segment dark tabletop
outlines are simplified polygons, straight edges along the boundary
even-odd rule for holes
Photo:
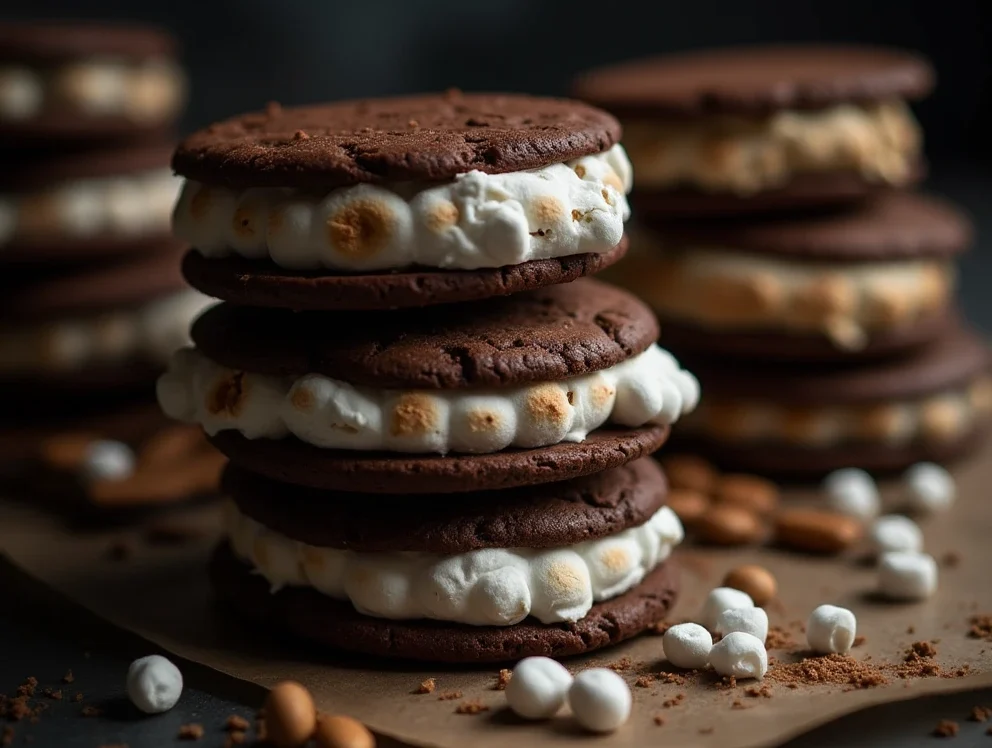
[[[29,676],[38,678],[40,685],[63,689],[63,699],[53,700],[37,721],[10,723],[14,730],[11,745],[56,746],[63,748],[89,748],[122,743],[131,748],[153,748],[176,744],[180,726],[190,723],[202,724],[206,735],[194,745],[208,748],[225,744],[224,722],[232,713],[251,719],[264,697],[264,689],[172,657],[183,673],[185,686],[181,700],[171,712],[155,716],[142,715],[127,702],[124,689],[126,671],[131,660],[157,650],[136,636],[123,633],[40,586],[0,559],[0,692],[10,693]],[[983,724],[967,720],[973,705],[992,705],[992,689],[926,698],[867,709],[835,721],[788,743],[789,748],[832,748],[836,746],[887,746],[905,748],[934,745],[931,730],[941,718],[959,722],[960,732],[952,744],[956,748],[992,745],[992,736],[985,734],[992,722]],[[929,188],[959,202],[978,224],[979,246],[961,261],[961,301],[968,316],[985,333],[992,331],[992,296],[987,289],[992,273],[992,214],[986,208],[992,198],[992,175],[973,166],[964,164],[935,166]],[[85,717],[80,714],[86,705],[101,709],[101,716]],[[62,684],[62,678],[69,669],[73,674],[72,684]],[[83,693],[82,702],[74,701],[75,693]]]

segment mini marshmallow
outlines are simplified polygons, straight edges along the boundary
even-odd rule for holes
[[[588,731],[600,733],[613,732],[626,722],[630,714],[632,703],[632,696],[629,688],[623,678],[613,671],[602,668],[594,668],[579,673],[574,679],[568,693],[568,700],[574,716],[579,725]]]
[[[126,680],[126,691],[131,702],[141,711],[148,714],[162,713],[171,709],[178,701],[182,693],[183,681],[180,671],[171,661],[159,655],[151,655],[135,660],[129,667]]]
[[[852,648],[856,633],[856,618],[850,610],[832,605],[825,604],[817,607],[810,615],[806,627],[806,635],[809,646],[813,651],[822,654],[838,653],[845,654]]]
[[[936,561],[929,554],[907,551],[892,551],[881,555],[879,566],[879,593],[891,599],[910,601],[927,599],[936,591],[938,571]]]
[[[709,655],[713,645],[711,634],[703,626],[693,623],[683,623],[674,625],[668,628],[663,637],[663,647],[665,655],[669,662],[677,667],[689,669],[703,669],[709,662]]]
[[[513,670],[512,676],[505,689],[507,704],[514,713],[523,718],[533,720],[552,718],[564,704],[573,679],[570,673],[558,661],[545,657],[529,657],[520,661]]]
[[[892,551],[899,551],[920,552],[923,548],[923,535],[918,525],[910,518],[900,515],[885,515],[875,520],[870,527],[869,536],[872,545],[877,554],[881,554]]]
[[[707,597],[700,615],[700,623],[711,631],[715,631],[719,615],[725,610],[755,607],[752,598],[742,591],[727,587],[719,587],[712,590]]]
[[[133,474],[136,460],[134,452],[128,445],[118,441],[110,440],[98,440],[90,443],[85,451],[81,467],[82,478],[87,481],[106,480],[122,480]]]
[[[769,625],[767,613],[761,607],[729,609],[718,614],[715,631],[722,636],[735,632],[744,632],[752,635],[764,643],[767,637]]]
[[[953,477],[946,469],[934,463],[925,462],[916,464],[909,469],[904,476],[909,490],[909,504],[913,510],[927,513],[945,510],[952,504],[956,497],[956,485]]]
[[[738,678],[749,678],[762,679],[767,671],[768,662],[766,649],[762,641],[749,633],[737,631],[728,634],[714,645],[710,653],[710,663],[718,674]]]
[[[828,504],[834,511],[869,521],[880,513],[880,500],[877,486],[869,474],[863,470],[855,468],[847,468],[832,472],[825,478],[823,486],[828,496]]]

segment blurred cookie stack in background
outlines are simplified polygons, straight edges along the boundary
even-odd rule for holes
[[[188,326],[208,299],[186,287],[177,268],[181,247],[171,236],[169,221],[180,183],[168,166],[185,97],[185,78],[176,61],[176,43],[167,33],[144,27],[78,24],[0,23],[0,157],[5,165],[0,178],[0,411],[5,469],[22,475],[40,466],[47,475],[69,479],[55,481],[61,495],[72,495],[71,487],[83,484],[94,503],[147,503],[152,485],[162,495],[163,477],[201,458],[207,447],[191,432],[168,431],[152,404],[153,382],[171,352],[186,343]]]
[[[699,409],[685,421],[681,443],[726,467],[783,476],[814,478],[838,468],[859,467],[876,471],[900,470],[920,460],[948,461],[965,455],[978,443],[992,407],[988,346],[965,325],[954,305],[954,256],[968,248],[973,234],[968,219],[947,202],[910,191],[925,175],[921,133],[908,104],[929,94],[935,77],[927,61],[909,52],[865,47],[778,46],[689,53],[623,64],[586,74],[575,84],[578,95],[620,116],[636,180],[632,200],[639,228],[631,232],[631,256],[611,277],[649,302],[662,320],[662,342],[685,361],[699,377],[705,395]]]

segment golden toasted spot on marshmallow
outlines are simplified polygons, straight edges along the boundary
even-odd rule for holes
[[[935,310],[943,308],[947,304],[952,284],[950,271],[944,265],[932,265],[923,268],[921,298],[920,303],[921,307],[927,310]]]
[[[241,207],[236,210],[232,219],[232,225],[234,233],[243,238],[248,239],[255,237],[257,229],[256,217],[253,211],[247,207]]]
[[[904,410],[895,404],[881,404],[866,408],[861,413],[855,427],[855,432],[858,437],[872,441],[886,441],[896,439],[905,433],[907,424],[906,416]]]
[[[276,207],[269,210],[268,215],[268,233],[276,233],[282,229],[284,222],[284,215],[282,209],[278,207]]]
[[[542,384],[533,388],[528,395],[526,407],[528,413],[536,422],[558,424],[565,422],[568,416],[570,406],[565,392],[558,386],[551,384]]]
[[[533,210],[534,215],[537,222],[542,225],[552,223],[557,223],[564,215],[564,207],[560,201],[555,197],[551,196],[540,196],[534,199]]]
[[[211,188],[201,185],[190,201],[190,215],[197,220],[202,220],[208,215],[213,202],[213,198]]]
[[[579,164],[574,167],[575,174],[581,179],[585,178],[586,172],[585,167]]]
[[[814,443],[823,438],[824,415],[820,409],[814,408],[805,408],[793,407],[784,412],[781,428],[783,436],[789,441],[804,443]]]
[[[950,396],[937,396],[924,402],[921,408],[921,426],[924,437],[937,440],[948,440],[960,435],[964,430],[966,418],[962,405],[954,398]]]
[[[581,576],[573,566],[567,563],[560,561],[556,561],[549,565],[547,572],[547,580],[550,587],[558,594],[564,594],[577,592],[583,588],[583,581]]]
[[[615,389],[609,385],[604,383],[593,385],[590,391],[591,400],[597,408],[602,408],[609,404],[615,393]]]
[[[457,206],[450,202],[444,201],[435,204],[430,208],[426,216],[426,224],[431,231],[438,232],[456,224],[460,215]]]
[[[325,555],[318,549],[311,546],[303,546],[301,553],[302,557],[302,564],[304,567],[316,570],[322,570],[325,564]]]
[[[17,219],[15,227],[16,236],[35,238],[39,238],[58,234],[62,229],[58,199],[52,194],[46,193],[27,195],[20,199],[17,205]]]
[[[316,400],[313,393],[309,388],[303,386],[294,388],[290,398],[291,405],[296,409],[303,412],[308,413],[312,412],[316,405]]]
[[[428,434],[436,430],[439,416],[437,408],[432,398],[422,394],[413,393],[402,395],[394,406],[391,425],[391,435],[396,436],[412,436]]]
[[[756,322],[768,319],[780,306],[783,295],[782,287],[774,277],[768,274],[755,274],[745,278],[736,278],[725,276],[716,276],[702,283],[697,300],[700,309],[705,317],[711,320],[732,322],[739,324],[749,321]]]
[[[992,411],[992,378],[986,377],[982,377],[970,385],[968,395],[972,407],[981,412]]]
[[[238,417],[243,410],[248,395],[249,387],[245,372],[241,371],[234,371],[224,375],[216,381],[207,396],[205,405],[209,413],[213,415],[219,415],[223,414],[233,417]]]
[[[470,430],[475,433],[492,431],[500,427],[500,418],[499,414],[493,411],[481,409],[476,409],[467,414],[468,425]]]
[[[914,311],[915,301],[909,294],[897,286],[885,284],[878,284],[868,288],[865,300],[866,314],[871,323],[878,325],[893,326],[910,318]]]
[[[603,183],[608,187],[612,187],[619,193],[623,194],[624,190],[624,185],[619,175],[611,169],[606,174],[603,179]],[[610,201],[607,197],[608,204]],[[603,198],[606,198],[605,193]]]
[[[341,253],[355,257],[367,257],[375,254],[387,246],[392,238],[395,230],[395,216],[391,208],[384,201],[365,198],[348,203],[327,219],[326,223],[329,240]]]
[[[268,545],[263,537],[259,536],[254,539],[252,553],[254,562],[258,567],[263,569],[270,565],[270,558],[268,549]]]
[[[618,573],[627,570],[632,564],[630,556],[627,550],[619,546],[605,548],[600,557],[601,562],[605,568],[614,573]]]
[[[857,296],[854,287],[847,278],[836,274],[830,274],[822,277],[800,289],[794,294],[791,312],[804,322],[817,324],[850,314],[856,305]]]

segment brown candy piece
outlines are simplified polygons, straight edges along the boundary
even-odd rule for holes
[[[758,543],[764,536],[764,528],[758,516],[745,508],[729,504],[715,504],[708,509],[700,519],[695,529],[700,540],[716,545],[731,546]]]
[[[778,544],[802,551],[829,554],[841,552],[859,540],[863,531],[863,525],[853,517],[816,509],[794,508],[781,511],[775,519],[775,539]]]
[[[736,567],[728,572],[723,581],[723,586],[730,587],[747,593],[758,607],[762,607],[771,601],[777,593],[777,582],[774,576],[767,569],[758,565],[749,564]]]
[[[667,506],[674,512],[685,526],[692,527],[696,525],[709,508],[711,504],[709,497],[698,491],[690,489],[679,488],[677,489],[670,489],[666,501]]]
[[[712,493],[720,476],[712,464],[700,457],[693,455],[684,454],[668,456],[662,462],[665,473],[672,488],[693,490],[708,495]]]
[[[327,715],[320,715],[317,720],[316,731],[314,735],[314,740],[318,748],[375,748],[376,740],[370,731],[361,723],[347,716]]]
[[[751,475],[743,474],[728,474],[721,478],[716,489],[716,498],[718,502],[739,506],[763,516],[773,513],[779,504],[780,498],[780,488],[774,483],[766,479]]]
[[[313,700],[308,690],[299,683],[292,681],[284,681],[272,688],[265,701],[265,725],[268,740],[278,748],[297,748],[305,744],[314,734],[316,723],[316,712]]]

